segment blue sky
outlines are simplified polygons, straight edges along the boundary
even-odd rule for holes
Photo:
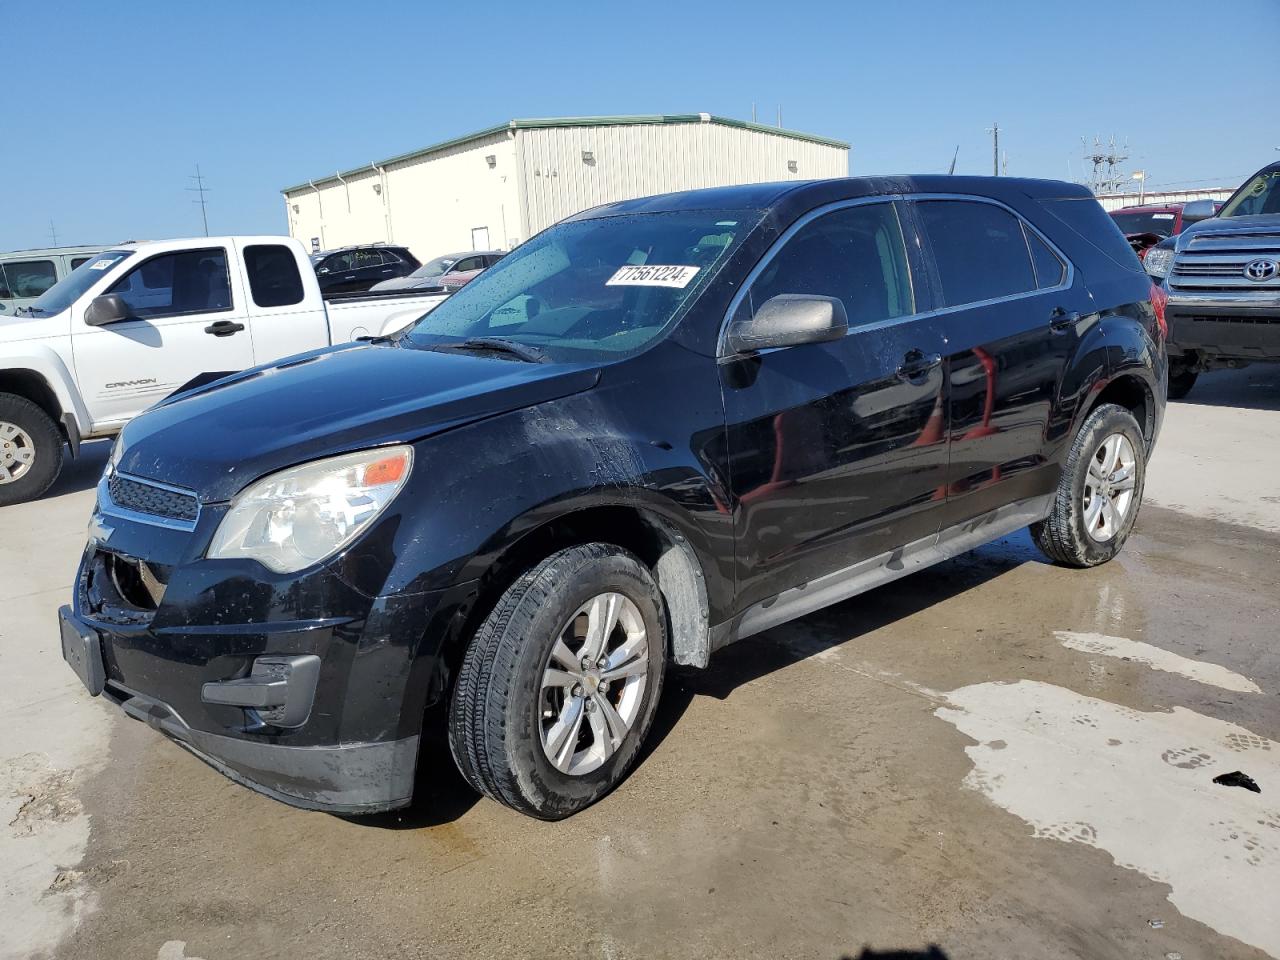
[[[755,101],[762,121],[773,121],[780,103],[785,126],[849,141],[852,173],[944,171],[959,144],[957,172],[990,173],[992,145],[985,129],[998,120],[1010,175],[1082,177],[1081,137],[1127,137],[1135,167],[1146,167],[1152,185],[1237,180],[1276,158],[1280,142],[1280,0],[1120,2],[756,2],[535,3],[281,2],[77,2],[0,0],[6,55],[0,68],[7,106],[0,157],[0,250],[48,244],[52,219],[60,244],[199,234],[200,214],[186,188],[197,161],[208,179],[211,232],[285,232],[281,187],[523,116],[707,112],[747,119]]]

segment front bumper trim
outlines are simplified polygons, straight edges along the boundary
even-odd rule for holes
[[[193,729],[167,704],[108,681],[104,694],[133,718],[145,722],[229,778],[260,793],[296,807],[340,814],[369,814],[405,807],[411,802],[419,736],[390,741],[300,747],[232,738]]]

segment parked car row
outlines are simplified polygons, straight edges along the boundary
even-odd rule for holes
[[[309,352],[171,396],[124,427],[108,461],[71,602],[60,611],[62,654],[91,694],[101,695],[241,783],[297,806],[358,814],[405,806],[412,800],[423,737],[444,734],[463,777],[478,791],[525,814],[553,820],[578,812],[615,787],[640,755],[658,706],[668,661],[705,668],[714,650],[1030,525],[1036,544],[1058,563],[1085,568],[1114,558],[1134,526],[1165,405],[1165,320],[1149,279],[1118,229],[1084,187],[1048,181],[923,175],[744,185],[612,203],[571,217],[523,244],[401,334]],[[122,309],[93,287],[87,313]],[[298,288],[295,269],[268,299]]]
[[[370,245],[346,247],[312,254],[311,258],[323,295],[380,290],[424,289],[434,287],[456,289],[502,258],[504,254],[498,251],[472,251],[445,255],[422,264],[406,247],[379,243]]]

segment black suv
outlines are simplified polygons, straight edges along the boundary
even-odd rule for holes
[[[1103,563],[1120,551],[1139,513],[1146,464],[1163,418],[1166,371],[1163,324],[1138,261],[1118,229],[1084,187],[1048,181],[922,176],[737,186],[620,202],[577,215],[528,241],[399,336],[308,353],[177,395],[127,425],[110,457],[70,607],[62,608],[62,650],[84,682],[237,780],[294,805],[344,812],[377,811],[410,803],[421,737],[446,733],[458,766],[475,789],[532,816],[555,819],[582,809],[618,783],[636,757],[655,713],[668,660],[705,668],[716,649],[1029,525],[1047,556],[1069,567]]]
[[[374,284],[390,279],[407,276],[422,265],[406,247],[375,244],[367,246],[355,246],[313,254],[311,259],[316,272],[322,294],[368,291]]]

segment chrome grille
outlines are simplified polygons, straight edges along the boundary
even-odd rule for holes
[[[1280,261],[1280,232],[1215,233],[1192,237],[1187,246],[1177,256],[1169,279],[1170,288],[1184,290],[1247,290],[1280,291],[1280,274],[1262,283],[1245,276],[1245,267],[1256,260]]]
[[[199,514],[199,504],[196,495],[113,472],[107,483],[107,491],[111,501],[115,506],[133,512],[193,526]]]

